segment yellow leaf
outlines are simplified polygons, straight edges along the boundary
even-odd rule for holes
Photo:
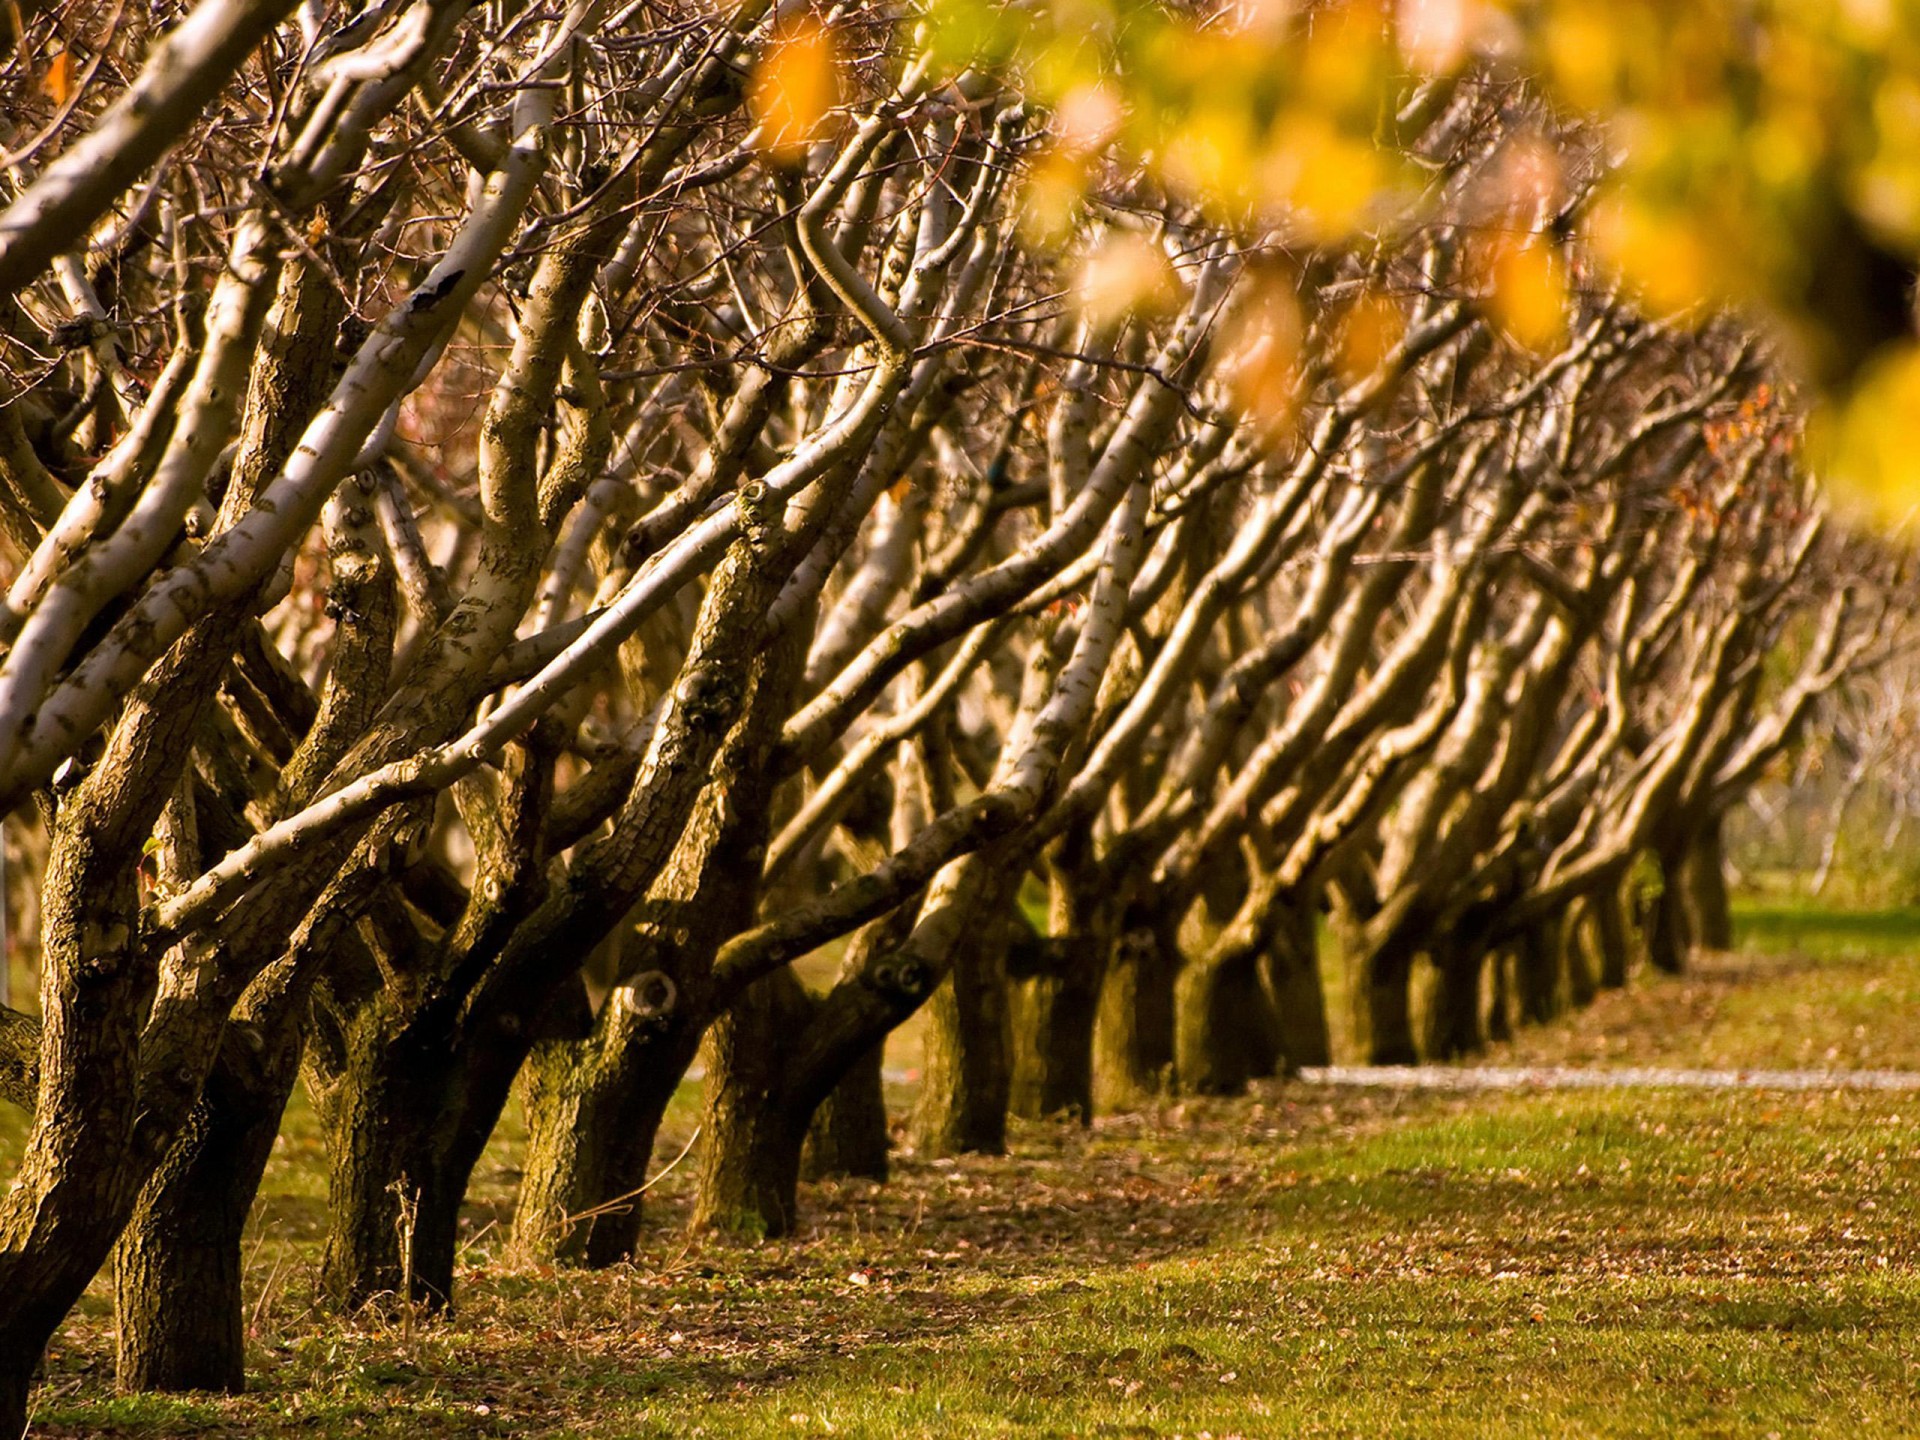
[[[1350,385],[1372,374],[1392,351],[1405,331],[1405,316],[1389,296],[1371,290],[1357,299],[1340,321],[1336,336],[1339,372]]]
[[[754,71],[748,94],[749,111],[763,132],[763,143],[783,164],[798,161],[828,115],[840,102],[838,48],[830,31],[808,16],[787,26],[771,43]]]
[[[1530,350],[1543,352],[1563,339],[1566,332],[1566,290],[1563,261],[1554,249],[1531,235],[1518,242],[1497,243],[1489,267],[1490,294],[1486,306],[1490,318],[1512,340]]]
[[[74,83],[74,73],[72,51],[62,50],[50,59],[41,81],[41,88],[44,94],[57,105],[65,105],[72,96]]]
[[[1036,161],[1025,184],[1021,219],[1022,229],[1033,243],[1042,247],[1058,245],[1070,236],[1082,210],[1087,180],[1082,164],[1065,150],[1056,148],[1045,152]]]

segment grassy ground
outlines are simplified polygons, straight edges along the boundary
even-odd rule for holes
[[[321,1156],[308,1117],[296,1113],[270,1172],[251,1250],[255,1389],[239,1399],[113,1397],[108,1303],[91,1295],[52,1355],[35,1433],[62,1436],[1159,1436],[1857,1436],[1920,1434],[1920,1104],[1913,1095],[1624,1092],[1480,1097],[1338,1093],[1275,1085],[1244,1101],[1181,1104],[1093,1126],[1019,1128],[1013,1158],[928,1163],[902,1156],[895,1184],[809,1187],[807,1229],[796,1243],[755,1249],[688,1244],[679,1233],[693,1162],[666,1178],[641,1263],[596,1276],[508,1271],[493,1256],[513,1184],[519,1136],[505,1134],[480,1175],[459,1314],[449,1325],[336,1325],[311,1308],[311,1267],[323,1218]],[[1576,1027],[1539,1031],[1501,1057],[1707,1064],[1920,1065],[1920,915],[1837,920],[1775,910],[1744,917],[1752,955],[1606,999]],[[683,1140],[693,1121],[684,1105],[672,1125]]]

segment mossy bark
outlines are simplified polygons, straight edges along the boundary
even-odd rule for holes
[[[523,1262],[577,1264],[599,1269],[630,1257],[642,1223],[644,1190],[661,1120],[699,1045],[704,1028],[682,1014],[680,990],[661,972],[644,972],[613,987],[585,1040],[552,1039],[535,1046],[522,1080],[530,1133],[512,1236],[512,1250]]]

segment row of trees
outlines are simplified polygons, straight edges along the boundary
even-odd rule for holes
[[[0,617],[0,788],[41,855],[39,1013],[4,1012],[0,1092],[34,1114],[26,1156],[0,1211],[0,1433],[19,1433],[45,1341],[111,1255],[127,1386],[236,1387],[242,1379],[239,1237],[290,1092],[303,1073],[329,1141],[331,1220],[321,1284],[334,1306],[451,1301],[461,1197],[517,1085],[533,1130],[513,1244],[524,1257],[606,1265],[630,1253],[660,1114],[703,1045],[707,1069],[698,1225],[773,1237],[794,1225],[801,1169],[885,1173],[884,1039],[924,1006],[932,1039],[913,1131],[923,1151],[1002,1149],[1007,1114],[1086,1117],[1163,1090],[1214,1094],[1329,1055],[1316,922],[1331,915],[1376,1061],[1454,1054],[1624,979],[1637,944],[1661,967],[1726,937],[1720,823],[1844,678],[1875,661],[1898,574],[1825,528],[1763,347],[1731,320],[1650,321],[1589,275],[1564,223],[1593,185],[1591,148],[1519,82],[1469,73],[1412,87],[1390,129],[1422,187],[1416,222],[1365,242],[1309,243],[1285,214],[1204,215],[1068,137],[1004,73],[942,69],[927,31],[860,9],[819,30],[800,6],[380,1],[359,10],[204,0],[186,13],[24,7],[3,140],[30,179],[0,214],[0,525],[17,558]],[[1084,203],[1036,230],[1026,187],[1066,155],[1094,182]],[[825,951],[839,967],[822,991],[792,967]],[[1527,282],[1543,255],[1572,291]]]

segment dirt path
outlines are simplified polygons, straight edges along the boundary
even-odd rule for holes
[[[1299,1077],[1305,1083],[1332,1086],[1463,1091],[1534,1089],[1624,1089],[1647,1088],[1825,1091],[1841,1090],[1920,1091],[1920,1071],[1873,1069],[1839,1070],[1698,1069],[1663,1067],[1477,1066],[1420,1065],[1416,1066],[1333,1066],[1303,1069]]]

